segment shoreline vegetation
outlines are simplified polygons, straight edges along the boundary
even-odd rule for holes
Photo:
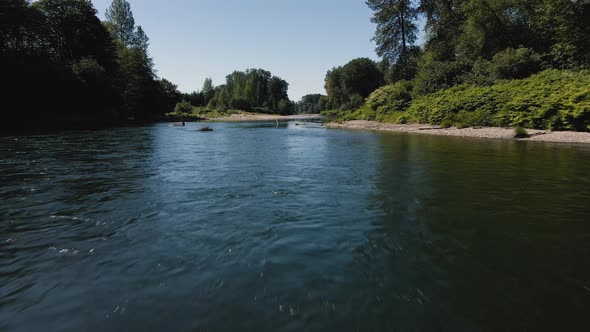
[[[353,111],[339,110],[325,111],[321,113],[333,120],[327,127],[336,128],[363,129],[449,136],[472,137],[567,143],[590,143],[590,74],[589,70],[573,71],[550,69],[523,79],[502,80],[490,85],[481,86],[465,84],[423,95],[412,94],[412,82],[399,82],[376,89],[365,100],[363,105]]]
[[[129,3],[123,0],[114,0],[105,13],[105,20],[101,21],[91,1],[83,0],[56,1],[50,0],[26,1],[22,0],[5,0],[0,2],[0,71],[6,87],[0,99],[0,110],[3,119],[0,123],[0,132],[17,132],[80,129],[96,129],[120,125],[130,125],[154,122],[167,111],[172,111],[180,95],[175,84],[157,75],[154,62],[149,53],[149,38],[141,26],[136,24]]]
[[[329,124],[330,127],[360,128],[408,132],[425,132],[442,135],[509,138],[519,137],[530,140],[569,142],[585,141],[590,128],[590,39],[586,38],[590,30],[590,2],[562,0],[509,1],[495,0],[482,1],[454,0],[428,1],[368,0],[367,4],[373,12],[372,22],[377,26],[373,40],[377,44],[376,53],[383,59],[376,61],[366,58],[354,59],[344,65],[335,67],[326,74],[323,115],[342,124]],[[423,44],[417,44],[419,21],[426,20],[426,39]]]
[[[222,85],[214,85],[210,78],[205,79],[202,89],[191,93],[180,92],[176,84],[159,76],[149,52],[149,38],[141,26],[136,24],[130,4],[127,0],[113,0],[106,12],[104,21],[100,20],[92,2],[85,0],[58,1],[42,0],[33,2],[21,0],[9,0],[0,2],[0,17],[4,18],[0,25],[0,70],[9,84],[0,101],[0,108],[4,121],[0,122],[0,133],[15,133],[75,129],[97,129],[114,126],[137,125],[174,120],[166,114],[173,112],[187,119],[234,118],[235,108],[245,112],[288,115],[300,113],[296,103],[288,98],[288,82],[263,69],[249,69],[231,72]]]
[[[206,78],[201,89],[189,93],[179,91],[176,84],[158,76],[149,51],[149,38],[141,26],[136,24],[128,0],[113,0],[101,22],[91,1],[82,0],[59,1],[45,0],[35,1],[9,0],[0,3],[0,16],[7,18],[0,25],[0,69],[8,86],[0,102],[3,120],[0,124],[0,132],[20,132],[35,130],[98,128],[121,125],[136,125],[161,121],[270,121],[296,114],[320,114],[328,120],[344,122],[360,120],[382,122],[384,129],[414,123],[461,130],[474,127],[499,128],[528,128],[530,132],[547,131],[528,139],[541,141],[562,131],[590,132],[590,30],[590,2],[565,0],[489,0],[485,1],[455,0],[431,1],[367,0],[376,29],[373,39],[380,61],[360,57],[328,71],[325,77],[325,94],[308,94],[296,102],[289,98],[287,81],[263,69],[236,70],[227,76],[222,84],[214,85],[211,78]],[[418,45],[419,20],[425,20],[425,40]]]
[[[404,81],[378,88],[367,97],[361,106],[351,111],[339,109],[321,113],[338,121],[363,120],[399,124],[414,123],[436,125],[444,128],[455,127],[459,128],[474,127],[522,127],[535,130],[570,131],[585,132],[590,131],[590,71],[582,70],[577,72],[565,70],[549,69],[524,79],[502,80],[489,85],[463,84],[422,95],[414,93],[416,82]]]
[[[161,120],[165,122],[192,121],[201,122],[237,122],[260,121],[273,121],[277,120],[281,121],[298,120],[302,121],[323,119],[326,117],[318,113],[319,114],[295,114],[287,115],[270,113],[254,112],[250,112],[238,110],[229,110],[221,112],[217,110],[213,110],[194,106],[192,111],[186,113],[178,112],[167,113]]]
[[[367,130],[402,133],[441,136],[446,136],[470,138],[496,139],[526,141],[561,143],[590,144],[590,133],[586,132],[562,131],[553,131],[534,129],[525,129],[528,137],[520,138],[515,137],[515,128],[495,127],[472,127],[460,128],[454,127],[444,128],[439,126],[424,124],[403,124],[385,123],[376,121],[358,120],[351,120],[343,122],[330,122],[326,124],[326,128],[339,129]]]
[[[287,115],[256,114],[242,113],[238,114],[233,114],[226,116],[215,118],[208,118],[207,121],[216,122],[238,122],[261,121],[276,121],[274,120],[283,121],[308,121],[324,119],[322,115],[316,114],[309,114]]]

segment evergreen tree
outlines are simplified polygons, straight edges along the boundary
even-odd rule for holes
[[[376,51],[378,55],[400,65],[402,69],[403,78],[410,78],[410,72],[405,70],[409,61],[410,51],[416,40],[417,26],[415,22],[419,11],[411,0],[369,0],[365,3],[374,11],[372,22],[377,24],[376,34],[373,39],[377,45]]]
[[[133,46],[136,41],[135,22],[129,3],[125,0],[113,0],[112,4],[107,10],[105,15],[108,22],[112,25],[113,33],[118,40],[125,46],[128,47]]]
[[[145,33],[141,26],[138,26],[136,31],[133,36],[134,38],[133,43],[133,47],[136,47],[147,55],[148,51],[149,43],[149,39]]]
[[[203,95],[204,100],[204,104],[206,105],[212,100],[215,95],[215,89],[213,85],[212,80],[211,78],[206,78],[203,85],[201,92]]]
[[[145,33],[141,26],[138,26],[134,35],[133,47],[137,49],[142,53],[144,60],[152,73],[155,75],[154,65],[153,60],[149,55],[149,50],[148,52],[149,44],[149,38]]]
[[[436,60],[453,60],[455,55],[457,40],[462,32],[462,28],[465,18],[464,7],[468,0],[421,0],[419,10],[426,18],[426,30],[428,37],[427,50],[433,54]]]
[[[353,109],[367,97],[384,83],[383,73],[379,69],[378,64],[367,58],[359,58],[351,61],[343,66],[334,68],[327,73],[325,80],[325,87],[328,97],[328,107],[335,109]]]

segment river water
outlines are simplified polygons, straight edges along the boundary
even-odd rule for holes
[[[215,132],[198,132],[196,123],[183,127],[159,125],[0,138],[0,331],[578,331],[590,329],[590,146],[579,146],[325,129],[317,124],[297,125],[293,122],[276,127],[276,123],[214,123]]]

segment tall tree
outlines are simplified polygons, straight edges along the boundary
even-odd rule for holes
[[[135,22],[130,5],[126,0],[113,0],[110,7],[106,11],[106,19],[112,26],[113,32],[115,36],[124,46],[129,47],[133,45],[136,39],[135,28]]]
[[[247,111],[253,108],[264,109],[268,111],[277,111],[283,114],[292,112],[293,105],[288,98],[288,83],[284,80],[278,77],[274,76],[268,71],[261,69],[248,69],[245,71],[235,71],[226,77],[226,84],[214,88],[210,78],[206,79],[201,93],[204,97],[204,100],[210,107],[218,109],[225,110],[231,107],[238,109]]]
[[[149,46],[149,39],[147,35],[145,33],[141,26],[138,26],[136,31],[133,36],[133,47],[136,47],[147,55]]]
[[[67,128],[77,126],[101,126],[132,118],[138,121],[151,119],[155,116],[172,110],[180,95],[173,84],[164,80],[156,81],[148,54],[149,40],[141,28],[135,28],[128,2],[116,0],[108,11],[110,22],[101,23],[90,0],[0,0],[0,70],[4,80],[11,83],[0,100],[0,112],[12,114],[15,121],[4,121],[25,128]]]
[[[530,21],[540,45],[536,49],[537,51],[549,53],[553,65],[563,68],[589,67],[590,63],[590,22],[590,0],[581,0],[577,1],[565,0],[535,0],[536,4],[530,11],[532,18]]]
[[[455,55],[457,40],[462,31],[462,27],[465,19],[464,6],[470,0],[421,0],[419,8],[420,12],[426,17],[426,26],[427,38],[426,49],[435,56],[435,60],[453,60]]]
[[[325,83],[325,87],[328,97],[328,107],[335,109],[347,109],[352,110],[359,106],[358,103],[361,102],[384,83],[383,73],[379,69],[378,64],[367,58],[359,58],[351,61],[343,66],[334,68],[326,73]]]
[[[49,30],[47,26],[46,18],[39,11],[32,8],[26,0],[4,0],[0,2],[0,56],[4,57],[9,56],[24,60],[25,57],[36,56],[45,56],[50,51]]]
[[[328,97],[320,94],[310,94],[302,97],[301,101],[296,104],[296,113],[301,114],[316,114],[326,109],[327,98]]]
[[[151,71],[155,76],[154,64],[153,59],[149,55],[149,38],[145,33],[141,26],[138,26],[134,35],[133,47],[139,50],[142,54],[146,63]]]
[[[114,49],[110,36],[100,21],[96,16],[96,11],[89,0],[41,0],[34,3],[33,7],[39,10],[45,17],[51,43],[50,49],[54,60],[66,64],[70,64],[74,61],[84,58],[93,58],[97,60],[100,65],[113,67]]]
[[[411,48],[415,43],[417,36],[417,26],[415,22],[419,11],[412,0],[367,0],[367,4],[374,13],[371,21],[377,24],[375,36],[373,39],[377,45],[376,51],[378,55],[400,65],[404,78],[410,78],[410,72],[404,69],[408,64]]]
[[[203,85],[201,92],[203,95],[204,101],[204,105],[207,105],[215,95],[215,89],[211,78],[206,78]]]
[[[283,100],[288,100],[288,88],[289,84],[284,80],[278,77],[274,76],[268,81],[268,107],[273,110],[278,110],[280,102]]]

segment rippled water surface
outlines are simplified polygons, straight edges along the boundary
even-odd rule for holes
[[[163,125],[0,138],[0,331],[423,331],[587,331],[590,326],[590,147],[328,130],[313,124],[217,123],[212,133],[197,132],[195,123],[182,128]]]

